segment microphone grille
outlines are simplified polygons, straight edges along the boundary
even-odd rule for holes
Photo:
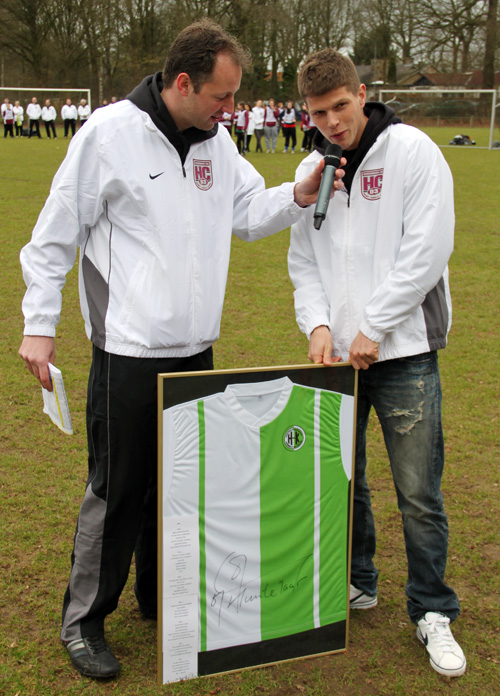
[[[339,158],[339,160],[342,155],[342,149],[339,145],[331,143],[327,146],[325,153],[325,156],[333,156]]]

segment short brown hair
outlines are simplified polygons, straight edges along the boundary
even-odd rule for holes
[[[236,38],[228,34],[220,25],[209,19],[204,19],[191,24],[181,31],[172,44],[168,52],[163,72],[163,87],[170,87],[178,75],[183,72],[188,74],[197,93],[202,85],[210,79],[214,69],[218,54],[223,53],[228,54],[235,64],[246,70],[250,67],[250,52],[239,43]]]
[[[298,85],[301,96],[306,100],[308,96],[320,96],[332,90],[345,87],[354,94],[358,93],[360,82],[354,63],[350,59],[332,48],[327,48],[312,54],[308,55],[299,72]]]

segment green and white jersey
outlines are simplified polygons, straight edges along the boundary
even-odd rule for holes
[[[202,652],[286,636],[345,620],[347,611],[348,490],[352,466],[354,398],[329,391],[295,385],[287,377],[267,382],[229,385],[224,392],[164,410],[163,515],[171,520],[198,515],[199,563],[198,652]]]

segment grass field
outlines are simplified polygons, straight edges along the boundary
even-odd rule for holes
[[[57,365],[63,370],[75,428],[72,438],[60,433],[43,414],[40,389],[17,355],[22,335],[21,302],[24,288],[17,255],[27,240],[49,190],[51,179],[66,150],[66,141],[24,140],[0,142],[1,292],[0,318],[2,329],[0,529],[0,696],[51,696],[55,694],[194,695],[250,696],[325,695],[353,696],[447,694],[486,696],[500,692],[500,553],[497,534],[500,520],[499,481],[499,401],[498,358],[500,225],[499,220],[500,152],[468,148],[448,148],[443,151],[454,173],[457,221],[455,250],[449,265],[455,318],[448,348],[440,353],[447,460],[443,488],[450,524],[450,543],[447,579],[462,599],[462,613],[453,631],[467,654],[468,672],[461,679],[447,680],[433,672],[406,614],[404,589],[406,568],[400,520],[377,420],[371,420],[369,473],[379,537],[376,561],[380,571],[379,604],[376,609],[351,615],[348,653],[158,688],[156,684],[156,626],[139,618],[130,580],[116,612],[107,621],[107,637],[123,667],[119,680],[99,683],[84,679],[73,670],[58,639],[61,601],[68,577],[72,537],[86,478],[85,398],[90,352],[79,310],[76,269],[69,274],[64,294],[63,314],[56,341]],[[216,368],[307,363],[307,342],[296,327],[286,264],[288,231],[251,245],[234,240],[221,339],[215,349]],[[283,155],[281,138],[277,155],[249,155],[270,186],[291,179],[301,155]],[[438,143],[447,142],[455,133],[428,131]]]

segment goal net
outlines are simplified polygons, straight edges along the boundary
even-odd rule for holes
[[[449,145],[460,144],[468,145],[474,144],[478,147],[486,147],[491,150],[500,139],[499,122],[500,115],[497,108],[495,90],[464,90],[435,88],[431,89],[414,88],[401,90],[379,89],[379,100],[392,107],[403,122],[431,132],[432,137],[441,147]],[[498,135],[495,143],[495,127]],[[456,136],[463,136],[461,142]]]

